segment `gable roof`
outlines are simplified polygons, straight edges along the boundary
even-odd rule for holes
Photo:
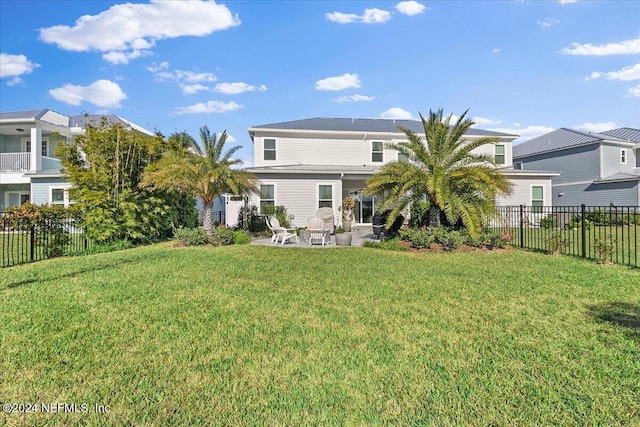
[[[294,130],[325,131],[348,132],[361,132],[400,133],[399,126],[406,128],[416,133],[423,133],[424,129],[420,120],[379,119],[343,118],[329,118],[317,117],[313,118],[269,124],[250,127],[248,131],[263,129]],[[466,134],[472,136],[499,136],[516,138],[516,135],[472,128]]]
[[[561,128],[538,137],[514,146],[513,149],[513,159],[550,152],[607,141],[620,142],[628,142],[628,141],[604,134],[600,133],[592,133],[566,128]]]
[[[13,120],[11,121],[28,120],[34,120],[39,119],[49,110],[45,109],[39,109],[35,110],[29,110],[14,112],[10,112],[0,113],[0,121],[6,121]]]
[[[634,142],[640,142],[640,129],[631,128],[627,127],[620,128],[611,130],[601,133],[607,135],[624,140]]]

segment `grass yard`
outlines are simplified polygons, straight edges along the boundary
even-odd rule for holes
[[[622,267],[597,265],[591,261],[520,251],[497,253],[403,253],[364,248],[312,250],[248,246],[213,248],[173,248],[166,244],[105,254],[52,260],[0,270],[0,402],[88,404],[88,413],[21,414],[0,412],[0,425],[370,425],[589,426],[640,425],[640,271]],[[110,412],[96,413],[95,404],[109,406]]]

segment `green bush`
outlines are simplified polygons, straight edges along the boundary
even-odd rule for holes
[[[413,228],[419,228],[428,223],[430,205],[428,201],[424,200],[420,200],[412,204],[410,210],[410,215],[409,226]]]
[[[203,227],[191,228],[179,227],[176,229],[174,229],[174,240],[186,246],[193,246],[204,245],[209,243],[209,237]]]
[[[246,230],[252,233],[258,233],[266,231],[266,224],[263,216],[259,214],[259,210],[257,206],[244,206],[240,208],[238,216],[238,227],[244,230]]]
[[[555,215],[551,215],[540,220],[540,227],[544,229],[551,229],[556,228],[557,222],[557,218]]]
[[[110,252],[128,249],[138,246],[130,240],[124,239],[111,241],[106,243],[94,244],[90,246],[84,250],[75,252],[70,255],[86,255],[102,253]]]
[[[245,230],[237,230],[233,231],[233,244],[240,245],[248,244],[250,243],[252,239],[252,235],[250,233]]]
[[[560,253],[561,249],[569,244],[569,240],[564,239],[561,232],[555,232],[544,238],[545,243],[549,249],[549,251],[552,255],[555,254]]]
[[[279,206],[264,206],[263,210],[263,214],[269,217],[274,216],[278,219],[279,222],[282,227],[289,228],[290,224],[289,223],[289,216],[287,213],[286,207],[278,205]]]
[[[363,243],[363,247],[373,248],[394,251],[408,251],[409,249],[405,246],[400,243],[400,239],[396,238],[386,240],[382,242],[374,241],[366,241]]]
[[[222,226],[213,228],[211,235],[208,240],[212,245],[216,246],[220,246],[233,244],[234,234],[233,229]]]
[[[597,256],[597,264],[604,264],[612,257],[614,249],[615,239],[613,239],[611,234],[603,239],[596,239],[594,248]]]
[[[412,247],[417,248],[415,249],[429,248],[434,241],[434,237],[429,230],[425,229],[409,229],[412,230],[408,233],[404,233],[401,239],[411,241]]]

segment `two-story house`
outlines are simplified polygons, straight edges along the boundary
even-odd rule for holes
[[[111,123],[120,123],[127,127],[149,135],[153,133],[118,116],[112,115],[88,115],[68,116],[47,109],[0,113],[0,210],[29,201],[35,204],[61,204],[66,206],[70,203],[69,194],[70,183],[62,172],[60,160],[55,156],[56,146],[68,143],[76,136],[84,133],[87,123],[92,122],[98,125],[103,119]]]
[[[552,188],[553,206],[567,206],[584,204],[594,206],[640,206],[640,129],[621,128],[599,133],[591,133],[565,128],[561,128],[515,146],[513,152],[515,167],[523,170],[534,169],[548,169],[560,171],[560,175],[552,178]]]
[[[338,222],[340,217],[338,209],[344,197],[351,196],[356,202],[354,213],[356,223],[371,224],[377,205],[376,198],[362,194],[367,180],[387,162],[399,160],[406,161],[399,152],[385,148],[385,143],[406,141],[406,135],[399,130],[398,126],[410,129],[425,138],[421,121],[407,120],[330,118],[313,118],[251,127],[247,129],[254,145],[254,167],[249,169],[260,180],[260,193],[250,198],[250,204],[262,207],[266,205],[283,205],[294,217],[293,226],[305,226],[308,218],[315,216],[318,207],[331,207]],[[465,136],[469,140],[490,136],[498,140],[497,144],[488,144],[477,149],[479,153],[490,155],[513,183],[512,195],[500,197],[496,202],[500,205],[551,205],[551,177],[558,174],[551,172],[512,169],[512,141],[519,136],[471,128]]]

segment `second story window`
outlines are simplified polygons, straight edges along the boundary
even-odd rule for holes
[[[372,142],[372,162],[383,162],[383,142],[379,141],[376,141]]]
[[[620,154],[620,160],[621,164],[627,164],[627,150],[625,149],[621,149]]]
[[[495,163],[498,165],[504,165],[505,163],[505,146],[503,145],[495,145]]]
[[[274,139],[264,139],[264,160],[276,160],[276,140]]]

